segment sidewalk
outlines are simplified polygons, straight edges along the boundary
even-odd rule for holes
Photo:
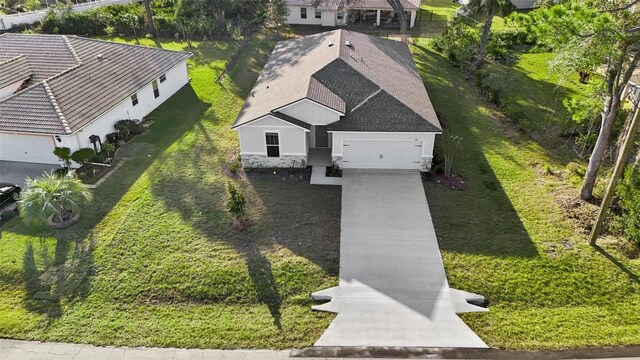
[[[251,360],[284,360],[289,359],[289,350],[280,351],[262,350],[211,350],[164,348],[137,348],[99,347],[90,345],[57,343],[49,343],[0,339],[0,359],[5,360],[101,360],[114,360],[118,359],[135,360],[147,359],[152,360]]]

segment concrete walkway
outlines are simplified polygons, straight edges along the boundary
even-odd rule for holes
[[[54,343],[49,343],[0,339],[0,359],[5,360],[68,360],[140,360],[144,359],[153,360],[173,359],[178,360],[279,360],[289,359],[290,350],[279,351],[265,350],[214,350],[192,349],[160,348],[135,348],[113,347],[102,347],[78,344]]]
[[[315,346],[398,346],[487,348],[485,344],[455,313],[487,310],[470,304],[466,300],[483,300],[482,296],[449,288],[420,175],[417,171],[407,172],[384,172],[344,170],[343,175],[339,286],[314,293],[313,298],[317,300],[332,300],[313,309],[337,313],[337,317],[317,342]]]

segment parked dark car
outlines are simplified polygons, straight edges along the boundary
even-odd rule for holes
[[[21,189],[18,185],[7,183],[0,183],[0,207],[14,201],[18,200],[20,195]]]

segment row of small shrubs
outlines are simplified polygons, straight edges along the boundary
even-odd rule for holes
[[[626,170],[623,178],[616,190],[617,198],[614,208],[614,219],[613,224],[614,230],[620,229],[624,235],[629,241],[637,246],[640,246],[640,168],[630,165]]]

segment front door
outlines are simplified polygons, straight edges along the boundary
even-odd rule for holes
[[[318,147],[326,148],[329,146],[328,143],[328,137],[327,126],[315,126],[315,146]]]

